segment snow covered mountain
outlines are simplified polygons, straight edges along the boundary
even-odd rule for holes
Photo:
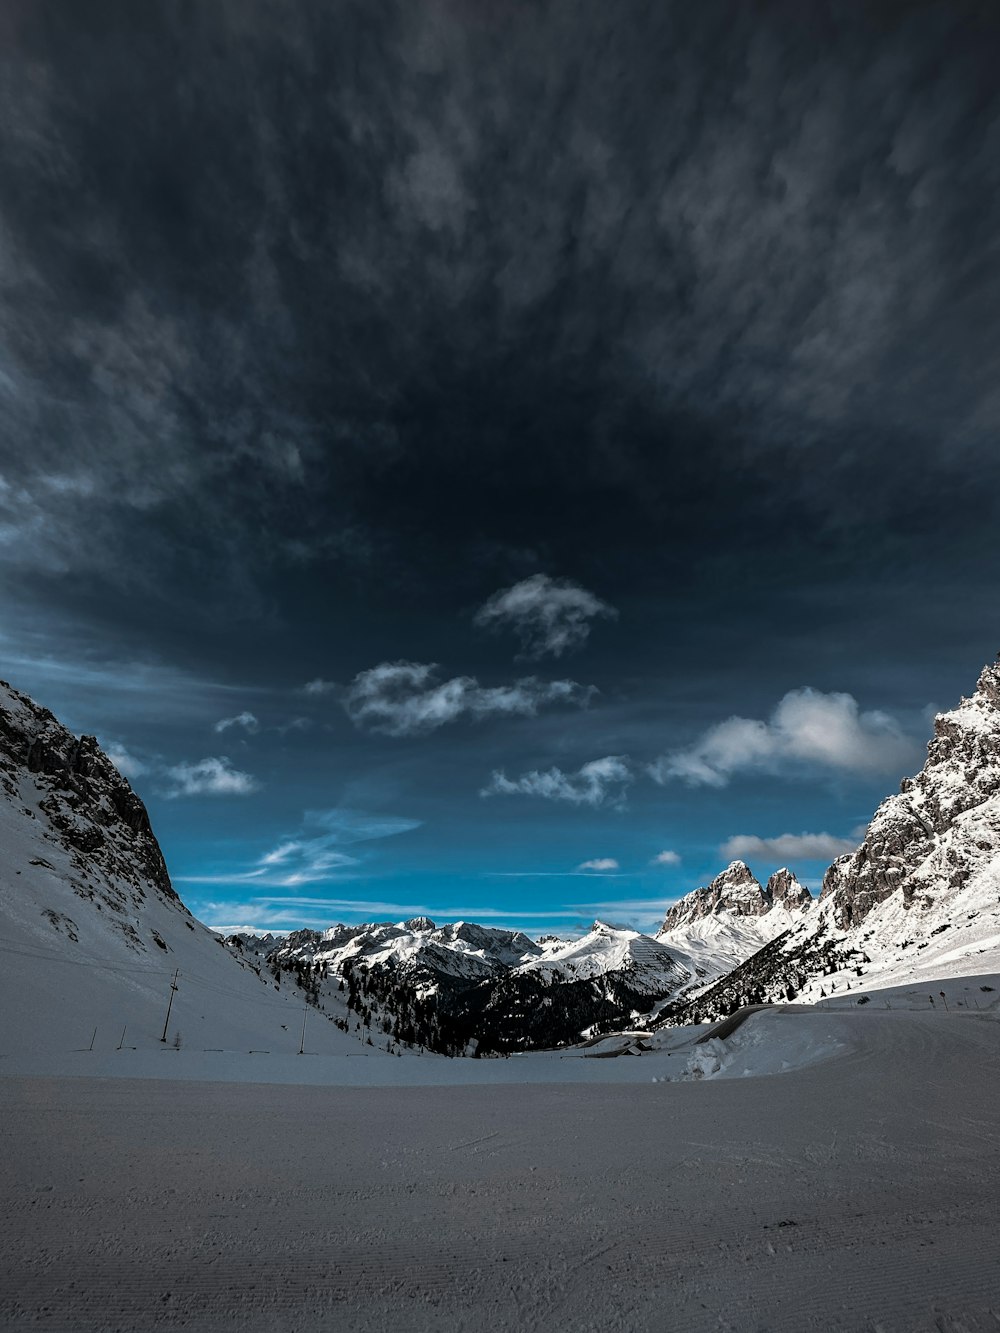
[[[293,977],[280,982],[232,956],[217,937],[193,918],[175,893],[144,805],[91,736],[76,737],[28,697],[0,681],[0,950],[4,959],[0,974],[0,1053],[61,1051],[74,1048],[163,1047],[298,1050],[305,993]],[[317,1016],[309,1035],[318,1050],[358,1049],[356,1040]]]
[[[365,1017],[365,1026],[388,1031],[404,1043],[444,1051],[525,1049],[574,1041],[598,1024],[619,1025],[685,986],[693,977],[660,942],[639,933],[597,922],[582,939],[535,942],[523,933],[460,922],[439,927],[425,917],[397,923],[370,923],[358,926],[337,925],[325,931],[297,931],[281,941],[272,936],[237,935],[226,941],[239,957],[263,959],[271,969],[302,962],[320,967],[328,979],[344,978],[351,1010]]]
[[[300,930],[285,937],[242,935],[229,937],[230,947],[279,960],[298,959],[321,964],[324,971],[340,975],[357,963],[369,968],[390,964],[404,972],[416,990],[430,991],[451,980],[477,981],[497,974],[542,954],[544,949],[521,932],[489,928],[463,921],[439,927],[425,916],[397,923],[379,922],[350,926],[339,924],[324,931]]]
[[[724,1013],[740,1002],[784,998],[793,993],[806,1000],[848,989],[992,971],[1000,965],[1000,665],[985,667],[972,696],[936,718],[924,768],[879,806],[857,851],[837,859],[825,875],[819,905],[687,1008],[708,1016]]]
[[[696,980],[684,988],[687,994],[700,990],[728,973],[774,938],[796,925],[814,902],[812,894],[786,866],[774,872],[763,887],[743,861],[736,860],[706,887],[694,890],[671,907],[656,938]]]

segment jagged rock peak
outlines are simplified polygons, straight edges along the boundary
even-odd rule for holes
[[[771,904],[762,887],[747,865],[742,860],[735,860],[707,886],[692,891],[671,907],[666,916],[660,933],[664,933],[699,920],[725,912],[734,916],[760,916],[769,910]]]
[[[813,899],[811,891],[799,882],[792,871],[783,866],[771,875],[764,890],[765,895],[770,901],[772,906],[780,905],[789,910],[797,910],[811,903]]]
[[[422,932],[431,932],[437,929],[434,922],[428,916],[419,916],[406,920],[404,924],[407,929],[415,933]]]
[[[995,709],[1000,709],[1000,653],[993,664],[987,664],[983,669],[977,682],[976,695],[980,697],[984,703]]]
[[[45,709],[7,683],[0,680],[0,787],[9,798],[15,799],[20,781],[28,777],[46,792],[38,803],[57,837],[70,849],[81,869],[89,862],[107,873],[133,885],[135,893],[141,898],[144,882],[159,891],[175,905],[180,907],[144,804],[92,736],[75,736]]]
[[[898,793],[887,798],[876,811],[858,850],[835,861],[824,876],[822,896],[840,929],[858,925],[877,906],[899,890],[907,908],[919,894],[925,898],[934,884],[949,890],[961,890],[986,857],[996,855],[1000,848],[994,827],[1000,795],[1000,662],[985,667],[979,677],[975,693],[954,709],[936,716],[923,770],[903,780]]]

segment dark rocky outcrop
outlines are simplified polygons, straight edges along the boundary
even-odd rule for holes
[[[101,869],[111,881],[130,884],[138,901],[149,885],[180,907],[159,845],[153,833],[145,806],[91,735],[78,737],[60,724],[52,713],[6,683],[0,681],[0,780],[8,797],[16,797],[20,780],[28,775],[43,792],[38,805],[61,840],[71,852],[82,876],[91,868]]]

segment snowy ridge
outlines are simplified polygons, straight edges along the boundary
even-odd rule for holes
[[[523,962],[521,966],[551,981],[595,979],[612,972],[627,977],[630,987],[637,992],[659,997],[673,992],[690,979],[690,971],[678,963],[674,954],[657,940],[635,931],[619,929],[597,921],[587,935],[575,941],[553,943],[547,947],[544,956]]]
[[[340,975],[358,965],[370,968],[392,964],[430,989],[445,979],[480,980],[518,966],[542,953],[542,948],[521,932],[485,927],[462,921],[440,927],[426,917],[399,922],[366,923],[358,926],[336,925],[322,931],[302,930],[285,937],[242,935],[228,937],[231,947],[278,959],[296,958],[320,964],[327,973]]]

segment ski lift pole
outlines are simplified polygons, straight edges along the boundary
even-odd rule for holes
[[[176,983],[179,973],[179,969],[175,969],[174,975],[171,982],[169,1000],[162,1034],[160,1039],[161,1043],[166,1043],[167,1031],[173,998],[178,988]]]

